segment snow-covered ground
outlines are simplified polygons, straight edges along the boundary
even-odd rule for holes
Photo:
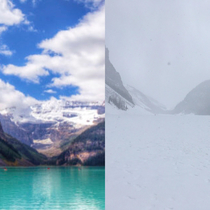
[[[131,109],[126,112],[113,109],[110,105],[106,105],[106,209],[109,210],[172,210],[206,210],[210,209],[210,116],[180,115],[148,115],[145,113],[138,114],[136,109]]]

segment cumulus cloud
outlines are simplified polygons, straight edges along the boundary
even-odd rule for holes
[[[25,24],[29,24],[29,23],[20,9],[15,8],[15,5],[9,0],[0,0],[0,35],[5,31],[7,30],[9,26],[17,25],[22,23]],[[8,46],[7,46],[4,44],[0,44],[0,53],[1,55],[10,56],[13,54],[13,51],[9,50]]]
[[[36,55],[31,55],[26,58],[27,62],[25,66],[15,66],[11,64],[3,67],[1,69],[4,74],[15,75],[21,78],[29,80],[33,82],[39,82],[39,77],[48,75],[50,71],[59,76],[52,79],[52,83],[47,86],[57,88],[70,85],[78,86],[80,94],[72,97],[75,99],[81,100],[85,98],[88,100],[104,100],[104,78],[105,74],[104,53],[105,25],[105,8],[103,5],[101,8],[94,12],[89,13],[81,20],[79,24],[72,28],[58,32],[53,38],[42,41],[38,46],[43,49],[42,54]]]
[[[19,116],[17,115],[25,114],[28,112],[30,112],[30,106],[36,103],[38,103],[37,100],[29,96],[26,96],[21,92],[15,89],[15,87],[8,83],[6,83],[0,79],[0,90],[1,94],[0,101],[0,110],[11,107],[16,107],[15,113],[14,117]]]
[[[37,55],[35,56],[29,56],[26,58],[27,60],[28,61],[26,66],[17,66],[10,64],[7,66],[2,67],[3,73],[9,75],[14,75],[19,77],[23,79],[29,80],[35,83],[39,83],[39,76],[45,76],[49,75],[49,73],[43,66],[42,60],[43,62],[47,61],[47,58],[44,57],[50,57],[46,55],[40,56],[42,55]],[[36,58],[41,58],[39,59]]]

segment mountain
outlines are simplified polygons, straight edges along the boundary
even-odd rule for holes
[[[172,114],[176,114],[181,113],[188,114],[192,113],[198,115],[210,115],[210,80],[206,80],[208,81],[205,81],[200,84],[187,94],[183,101],[180,102],[171,112]]]
[[[14,107],[3,110],[0,111],[0,119],[3,128],[5,132],[16,138],[22,142],[36,149],[40,152],[50,157],[60,154],[62,151],[61,145],[68,139],[73,139],[81,133],[90,126],[94,125],[104,119],[105,115],[105,105],[97,102],[84,102],[52,99],[51,100],[42,102],[30,107],[30,112],[23,113],[19,114],[17,109]]]
[[[128,91],[123,84],[120,74],[119,74],[111,63],[109,59],[109,52],[107,48],[106,47],[105,58],[105,73],[106,93],[106,101],[113,104],[120,109],[125,110],[126,110],[128,105],[132,106],[133,108],[134,104],[132,97],[129,93]]]
[[[97,125],[90,128],[83,132],[83,133],[73,140],[67,150],[66,150],[58,156],[56,163],[58,165],[73,165],[104,166],[105,164],[105,122],[102,122]]]
[[[149,112],[155,114],[161,113],[165,113],[166,112],[166,108],[158,102],[150,97],[147,96],[140,91],[133,87],[128,85],[126,87],[123,83],[120,74],[119,74],[111,63],[109,57],[109,52],[107,48],[106,49],[105,57],[106,67],[105,69],[106,73],[105,81],[106,85],[106,102],[122,110],[127,110],[128,108],[132,108],[135,106],[138,110],[139,112],[139,107],[143,112]]]
[[[16,139],[5,133],[4,132],[0,123],[0,166],[7,166],[5,165],[14,166],[30,166],[43,164],[47,162],[47,158],[43,155],[39,153],[34,149],[22,143]]]
[[[4,115],[0,114],[0,121],[2,125],[4,131],[14,137],[19,140],[21,140],[21,142],[25,144],[30,145],[33,143],[33,140],[30,134],[25,131],[27,130],[25,130],[19,126],[18,125],[18,124],[13,121],[12,120],[12,116],[10,115]]]
[[[145,94],[133,87],[129,85],[126,86],[126,87],[133,99],[134,104],[139,107],[145,110],[154,114],[159,114],[164,113],[166,112],[166,108],[164,106],[154,99],[150,97],[145,95]]]

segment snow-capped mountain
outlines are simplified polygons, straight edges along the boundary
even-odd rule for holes
[[[111,63],[109,59],[109,52],[107,48],[106,49],[106,99],[107,103],[108,103],[119,109],[124,110],[126,110],[130,108],[137,108],[139,112],[149,112],[154,114],[161,113],[165,113],[166,108],[158,102],[150,97],[147,96],[140,91],[135,88],[131,86],[125,86],[122,81],[120,74],[119,74]]]
[[[192,114],[201,115],[210,115],[210,80],[208,80],[201,83],[197,86],[191,91],[187,94],[183,101],[178,104],[171,113],[174,114],[182,113],[187,114],[194,113]]]
[[[19,114],[15,107],[8,108],[0,111],[0,114],[10,116],[11,120],[16,123],[41,122],[56,122],[58,123],[63,122],[67,122],[74,123],[78,125],[91,125],[96,120],[101,117],[105,113],[105,109],[103,105],[98,102],[85,102],[75,101],[59,100],[52,98],[51,100],[42,102],[29,107],[30,111],[23,113]]]
[[[105,69],[106,75],[105,73],[106,92],[106,101],[114,105],[120,109],[125,110],[127,109],[127,105],[134,106],[133,100],[127,89],[125,88],[120,75],[111,63],[109,59],[109,52],[107,48],[106,47],[105,60],[106,65]]]
[[[9,134],[21,141],[29,145],[50,156],[61,153],[60,145],[67,140],[72,139],[83,131],[87,128],[101,121],[105,116],[105,105],[98,102],[83,102],[77,101],[59,100],[52,98],[51,100],[42,102],[34,105],[28,108],[26,112],[19,114],[18,110],[14,107],[5,109],[0,111],[0,118],[4,131]]]
[[[102,117],[104,117],[105,110],[104,106],[101,105],[97,102],[83,102],[75,101],[55,100],[51,100],[31,107],[32,111],[31,115],[37,120],[48,122],[58,122],[56,123],[64,122],[68,122],[73,124],[78,127],[82,126],[83,125],[91,125],[97,120]]]

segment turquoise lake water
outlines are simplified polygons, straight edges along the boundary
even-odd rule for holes
[[[7,171],[0,167],[0,210],[105,210],[105,167],[83,167],[79,168],[75,167],[50,167],[50,170],[45,167],[37,167],[19,168],[7,167]]]

